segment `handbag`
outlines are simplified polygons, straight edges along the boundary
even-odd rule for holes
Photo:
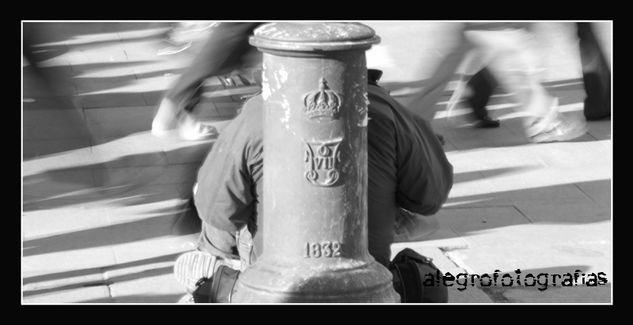
[[[388,269],[392,272],[395,291],[400,295],[402,303],[448,303],[448,291],[442,280],[435,278],[443,273],[433,264],[432,260],[420,254],[409,248],[406,248],[398,253],[390,263]],[[427,281],[432,278],[434,281]]]

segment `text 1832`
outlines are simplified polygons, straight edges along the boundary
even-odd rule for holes
[[[313,243],[307,242],[305,245],[305,252],[304,257],[309,258],[325,258],[336,257],[340,256],[341,244],[337,241],[324,241],[320,243]]]

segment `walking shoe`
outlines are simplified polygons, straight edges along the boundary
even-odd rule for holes
[[[175,134],[183,140],[192,141],[197,141],[208,140],[212,138],[217,137],[219,133],[216,128],[195,119],[189,111],[176,107],[174,103],[168,99],[163,99],[158,109],[158,111],[152,122],[151,131],[152,136],[161,137],[171,136]]]
[[[584,135],[587,131],[586,122],[579,120],[572,120],[564,119],[558,112],[558,99],[554,99],[553,106],[545,117],[538,118],[526,129],[527,135],[531,142],[538,143],[542,143],[564,141],[568,141]]]
[[[587,131],[586,125],[580,121],[566,121],[561,119],[553,123],[546,128],[539,132],[530,136],[530,141],[537,143],[557,142],[562,141],[568,141],[584,135]]]
[[[193,251],[182,254],[178,257],[174,265],[174,274],[178,282],[184,286],[189,294],[192,294],[202,282],[211,278],[212,277],[217,265],[218,258],[210,254],[199,251]]]
[[[487,116],[481,118],[475,117],[478,121],[474,124],[476,128],[496,128],[500,127],[500,121],[497,119],[493,119]]]
[[[190,114],[185,114],[179,121],[178,135],[181,139],[189,141],[199,141],[208,140],[217,137],[219,133],[216,128],[211,125],[205,124],[200,121],[196,121]]]
[[[395,242],[403,242],[420,241],[439,230],[439,224],[436,218],[432,216],[425,216],[411,212],[401,208],[396,218],[396,223],[394,229],[395,234],[394,239]]]

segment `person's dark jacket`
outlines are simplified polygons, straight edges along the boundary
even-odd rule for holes
[[[453,170],[436,135],[426,121],[414,115],[392,99],[382,88],[369,84],[368,89],[369,106],[368,112],[368,252],[379,262],[386,266],[390,262],[391,252],[390,247],[393,242],[395,218],[400,207],[426,216],[436,213],[445,202],[453,183]],[[225,128],[198,172],[198,190],[195,196],[195,201],[198,212],[203,221],[219,229],[233,234],[246,224],[254,235],[255,252],[261,252],[261,235],[257,236],[257,224],[262,222],[262,209],[263,138],[263,112],[261,95],[247,101],[240,115]]]

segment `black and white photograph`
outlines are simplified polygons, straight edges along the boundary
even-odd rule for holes
[[[613,20],[21,20],[21,305],[397,305],[613,305],[613,187],[612,96]]]

